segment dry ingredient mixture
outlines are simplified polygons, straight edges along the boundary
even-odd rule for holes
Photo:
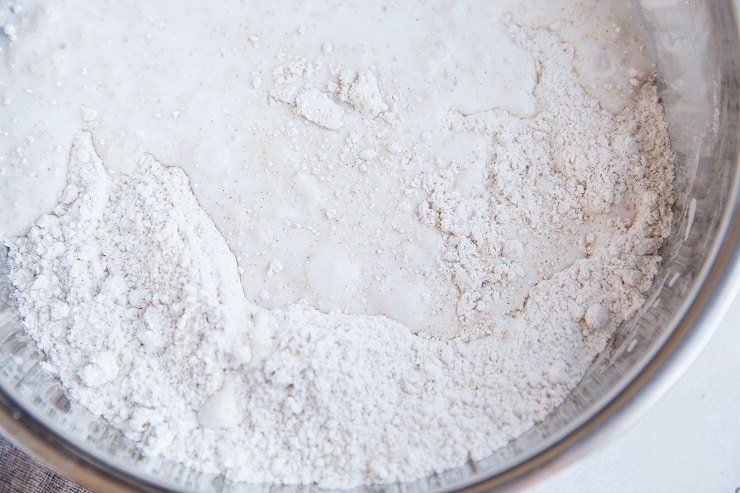
[[[2,4],[4,73],[0,96],[6,110],[0,121],[0,183],[5,207],[0,217],[15,299],[26,329],[72,397],[141,445],[144,455],[159,455],[205,472],[251,482],[312,483],[336,487],[414,479],[485,457],[541,420],[565,398],[618,325],[640,307],[660,263],[658,251],[671,223],[673,157],[661,109],[639,41],[621,2],[538,2],[462,3],[296,3],[277,16],[268,2],[201,6],[199,2],[150,2],[146,4],[57,1]]]

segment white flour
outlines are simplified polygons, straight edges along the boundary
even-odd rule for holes
[[[407,127],[415,106],[374,70],[333,67],[322,85],[316,82],[312,61],[286,62],[274,70],[267,104],[279,109],[286,105],[300,125],[307,124],[311,154],[290,186],[290,193],[301,197],[304,217],[292,215],[277,198],[262,201],[261,214],[246,214],[234,231],[220,232],[194,195],[186,174],[145,154],[131,175],[106,170],[89,132],[78,133],[70,154],[66,188],[52,213],[41,216],[25,235],[7,238],[11,282],[25,326],[73,397],[138,442],[145,454],[157,454],[206,472],[224,473],[231,479],[344,487],[357,484],[410,480],[483,458],[545,417],[571,390],[617,326],[639,308],[661,261],[657,251],[670,228],[673,178],[672,154],[654,86],[634,81],[629,106],[611,114],[583,89],[574,70],[574,50],[549,30],[509,27],[507,34],[514,46],[530,55],[536,82],[521,109],[447,110],[440,127]],[[276,247],[259,251],[264,278],[307,288],[304,300],[279,307],[266,305],[280,289],[265,289],[261,277],[243,270],[249,257],[239,238],[264,234],[259,221],[270,221],[290,232],[316,236],[317,247],[299,260],[300,276],[288,254]],[[382,279],[386,257],[395,258],[401,270]],[[372,238],[354,251],[345,246],[367,232]],[[81,119],[94,124],[100,112],[86,107]],[[229,160],[217,148],[206,153],[213,162]],[[338,51],[334,45],[323,43],[321,57]]]

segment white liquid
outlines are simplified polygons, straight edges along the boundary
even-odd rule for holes
[[[520,117],[534,114],[535,61],[505,35],[504,20],[509,14],[519,23],[540,26],[555,24],[563,37],[576,45],[578,67],[584,86],[608,108],[618,110],[629,98],[629,79],[651,72],[625,2],[598,2],[580,7],[566,1],[456,3],[442,0],[418,5],[407,2],[283,2],[277,12],[274,2],[132,2],[72,1],[25,2],[22,9],[3,8],[4,24],[13,26],[2,40],[0,145],[0,237],[22,233],[36,217],[52,208],[65,182],[67,155],[75,131],[91,129],[97,149],[110,169],[130,173],[141,151],[150,152],[163,162],[184,167],[198,199],[224,235],[237,258],[246,297],[267,309],[304,301],[324,311],[387,315],[415,329],[445,335],[455,322],[456,286],[434,274],[444,238],[414,219],[420,196],[407,190],[407,184],[435,158],[469,164],[456,181],[460,191],[472,190],[482,179],[488,148],[477,134],[450,134],[445,120],[450,113],[468,114],[500,107]],[[398,118],[392,129],[344,103],[342,127],[331,131],[294,114],[294,108],[269,96],[276,89],[302,90],[311,87],[326,91],[344,68],[375,75],[383,102]],[[548,245],[514,232],[507,254],[533,259],[513,303],[521,303],[529,288],[544,275],[584,255],[565,237],[557,254],[547,255]]]

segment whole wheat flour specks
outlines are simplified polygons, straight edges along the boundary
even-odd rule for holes
[[[484,135],[490,146],[490,161],[461,165],[446,161],[420,179],[420,186],[430,195],[418,208],[419,219],[446,234],[441,270],[453,280],[460,294],[456,311],[461,322],[471,324],[465,335],[483,335],[504,327],[521,315],[523,305],[543,303],[531,295],[558,277],[574,275],[573,269],[583,269],[581,276],[565,281],[570,287],[544,303],[573,311],[575,321],[584,316],[588,329],[603,329],[612,315],[618,322],[628,318],[643,302],[642,294],[650,287],[659,259],[654,255],[670,228],[673,174],[672,153],[654,87],[646,83],[637,93],[634,105],[616,116],[601,108],[579,85],[573,69],[573,51],[548,32],[511,28],[509,32],[517,43],[533,53],[548,54],[536,58],[538,82],[534,92],[538,113],[531,118],[521,118],[500,110],[464,115],[456,112],[449,116],[450,129]],[[475,185],[461,193],[458,176],[469,174],[473,168]],[[549,320],[528,317],[528,322],[539,328]],[[590,292],[574,290],[579,284]],[[557,250],[557,257],[542,253]]]
[[[542,419],[566,397],[617,326],[639,308],[661,261],[657,251],[670,230],[674,158],[654,85],[635,83],[633,103],[617,114],[606,111],[581,86],[573,66],[573,49],[549,30],[510,27],[510,40],[532,56],[536,77],[531,115],[518,115],[502,109],[469,113],[450,111],[445,128],[469,153],[470,159],[429,158],[424,169],[386,176],[379,170],[370,181],[351,186],[381,187],[400,184],[406,195],[387,207],[406,212],[408,223],[420,224],[441,243],[441,252],[432,269],[420,270],[418,290],[455,308],[451,325],[410,328],[402,316],[320,311],[303,302],[270,310],[245,297],[243,286],[260,281],[241,277],[237,261],[223,236],[197,202],[185,173],[144,154],[130,176],[106,170],[89,133],[79,133],[70,152],[67,186],[53,212],[39,218],[26,235],[8,239],[10,275],[23,323],[72,397],[138,442],[145,454],[162,456],[200,470],[250,482],[315,483],[329,487],[411,480],[483,458]],[[383,93],[384,82],[371,71],[344,69],[328,87],[279,84],[267,91],[274,104],[289,106],[293,117],[334,133],[348,125],[351,110],[373,127],[386,128],[383,144],[393,149],[393,127],[405,111]],[[315,285],[324,282],[319,261],[306,274]],[[281,275],[284,263],[273,257],[264,275]],[[332,222],[342,213],[328,207],[323,213]],[[362,276],[362,269],[323,275]],[[369,149],[362,162],[373,162],[375,150]],[[337,229],[352,225],[337,220]],[[403,208],[411,196],[414,208]]]

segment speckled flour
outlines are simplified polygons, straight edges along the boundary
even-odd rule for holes
[[[271,73],[256,73],[243,83],[260,92],[268,115],[281,115],[280,125],[251,135],[269,150],[246,155],[236,186],[223,146],[196,149],[222,181],[220,198],[198,190],[209,183],[199,171],[170,166],[139,150],[138,162],[110,168],[117,152],[96,136],[105,131],[104,108],[81,107],[82,130],[74,133],[64,189],[52,211],[41,215],[28,230],[5,235],[13,293],[26,328],[71,396],[139,444],[144,454],[157,455],[237,481],[317,484],[329,487],[411,480],[485,457],[547,416],[578,382],[617,326],[641,306],[661,260],[658,251],[671,223],[673,157],[655,86],[633,68],[625,79],[621,102],[610,111],[582,84],[573,47],[562,40],[556,28],[522,27],[506,16],[504,38],[523,61],[531,86],[514,106],[476,107],[480,100],[462,99],[440,113],[416,101],[380,65],[331,66],[315,61],[343,51],[337,39],[320,43],[315,55],[292,59],[282,51]],[[445,46],[440,44],[425,77],[447,82]],[[245,204],[243,214],[212,214],[219,201]],[[179,110],[155,112],[154,119],[188,117]],[[252,34],[244,43],[258,48],[263,38]],[[21,43],[24,32],[12,28],[13,42]],[[303,158],[284,152],[302,148]]]

